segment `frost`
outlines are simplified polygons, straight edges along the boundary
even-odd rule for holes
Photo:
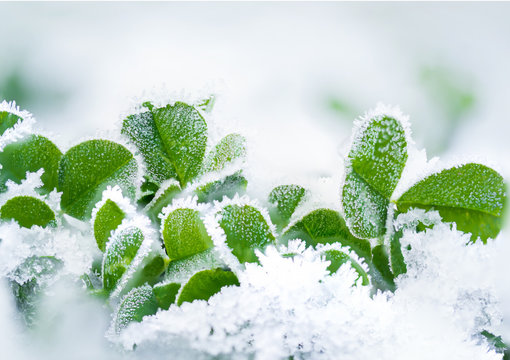
[[[7,128],[0,136],[0,151],[2,151],[4,147],[10,143],[14,142],[26,136],[32,132],[32,128],[35,123],[35,120],[29,112],[25,110],[21,110],[14,101],[8,102],[4,100],[0,104],[0,113],[5,112],[14,115],[20,119],[15,123],[13,127]]]
[[[486,261],[493,255],[494,248],[490,246],[464,246],[467,236],[445,225],[424,233],[406,232],[402,240],[413,248],[404,254],[409,265],[408,273],[398,278],[399,290],[393,295],[379,293],[372,296],[366,287],[352,286],[357,276],[350,266],[342,266],[336,274],[329,276],[327,270],[328,262],[322,260],[320,252],[303,246],[299,241],[291,241],[287,250],[297,254],[292,257],[282,257],[274,247],[268,247],[265,254],[259,253],[260,265],[247,263],[245,269],[237,273],[241,287],[229,287],[210,298],[208,303],[196,302],[179,307],[172,305],[170,309],[145,318],[142,323],[130,325],[116,340],[128,350],[136,343],[138,356],[146,354],[163,354],[171,348],[173,358],[183,359],[200,354],[202,359],[223,356],[244,359],[284,359],[292,356],[307,359],[335,359],[341,354],[342,359],[467,359],[478,360],[501,359],[501,355],[489,350],[476,336],[479,330],[500,320],[493,294],[494,279],[485,272],[493,273]]]
[[[119,186],[115,185],[116,186],[108,186],[106,190],[103,191],[101,201],[98,202],[93,209],[90,222],[93,227],[96,217],[97,213],[105,203],[109,200],[113,201],[124,213],[129,218],[133,218],[136,214],[136,209],[129,199],[123,196],[122,190]]]

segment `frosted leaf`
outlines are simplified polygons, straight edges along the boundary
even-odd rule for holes
[[[0,192],[4,186],[5,182],[9,179],[19,184],[25,177],[27,172],[35,172],[42,168],[44,169],[41,179],[44,185],[39,189],[47,193],[53,190],[57,185],[57,178],[58,164],[62,155],[61,151],[48,139],[39,135],[32,135],[19,141],[7,145],[0,154],[0,162],[1,166],[0,175]]]
[[[104,255],[102,268],[103,286],[106,291],[112,291],[117,285],[120,279],[126,271],[129,266],[136,255],[144,239],[142,231],[135,227],[128,227],[115,232],[109,242]]]
[[[29,196],[17,196],[10,199],[5,203],[4,203],[0,209],[0,219],[4,220],[15,220],[21,227],[30,228],[35,225],[43,227],[50,225],[56,226],[55,214],[49,206],[42,200]]]
[[[133,218],[124,220],[120,226],[116,229],[107,245],[105,256],[116,234],[121,234],[126,230],[129,234],[130,229],[134,231],[143,238],[135,255],[130,262],[115,288],[111,295],[110,300],[116,302],[119,296],[125,294],[126,292],[147,282],[154,284],[165,269],[167,258],[160,246],[160,242],[158,241],[157,234],[150,221],[147,217],[139,215]]]
[[[148,214],[155,222],[160,220],[159,216],[161,213],[164,207],[168,206],[173,200],[181,191],[181,189],[178,181],[172,179],[168,180],[165,180],[155,194],[153,198],[147,205],[145,209]]]
[[[350,151],[346,159],[346,171],[342,191],[342,205],[348,227],[355,236],[362,238],[374,238],[385,234],[385,229],[389,200],[399,181],[407,159],[407,145],[409,141],[407,118],[402,115],[399,110],[380,106],[376,110],[369,113],[356,122]]]
[[[199,174],[205,152],[207,137],[207,125],[198,111],[193,107],[177,101],[173,106],[169,104],[165,107],[155,109],[151,107],[150,111],[128,117],[124,122],[122,131],[135,143],[145,160],[150,177],[158,183],[170,178],[177,177],[182,187]]]
[[[143,317],[148,315],[152,315],[156,313],[158,308],[156,299],[150,286],[145,285],[134,289],[124,296],[117,311],[114,321],[115,332],[119,333],[130,323],[134,321],[138,322],[142,321]]]
[[[66,152],[60,161],[59,170],[58,190],[62,192],[61,205],[63,211],[70,215],[79,219],[89,219],[94,206],[101,198],[102,191],[106,189],[108,185],[117,184],[129,198],[134,199],[136,190],[134,185],[137,181],[138,169],[136,161],[131,153],[123,146],[108,140],[91,140],[79,144],[73,147]]]
[[[202,173],[213,172],[217,172],[223,170],[226,166],[235,162],[244,162],[246,155],[246,140],[242,135],[236,134],[230,134],[221,139],[220,141],[207,155],[205,158]]]
[[[475,241],[479,236],[484,243],[489,238],[495,238],[502,226],[503,218],[503,210],[506,200],[505,185],[502,176],[492,169],[480,164],[469,163],[464,165],[447,169],[423,179],[405,192],[396,202],[399,211],[404,212],[413,207],[437,210],[445,222],[455,222],[458,229],[472,234],[472,240]]]
[[[168,283],[164,284],[160,283],[161,284],[156,284],[153,288],[153,292],[158,304],[158,307],[164,310],[168,310],[171,304],[175,303],[176,299],[177,299],[177,295],[182,285],[178,283]]]
[[[241,263],[250,262],[257,262],[258,260],[255,254],[255,249],[262,249],[275,240],[273,229],[270,226],[271,222],[267,220],[267,211],[264,215],[258,208],[246,203],[244,205],[242,198],[235,197],[232,201],[223,201],[220,208],[216,213],[216,220],[225,234],[225,243]]]
[[[99,249],[104,252],[106,245],[111,234],[121,223],[124,218],[128,217],[130,218],[135,216],[136,210],[129,200],[122,195],[122,191],[119,186],[109,187],[103,192],[101,201],[97,203],[92,211],[91,218],[91,224],[94,232],[94,236]]]
[[[233,272],[219,268],[211,270],[205,270],[198,272],[192,276],[189,280],[183,287],[178,297],[177,304],[181,305],[185,302],[192,302],[195,300],[203,300],[207,301],[212,296],[220,291],[224,286],[239,286],[239,282],[236,276]]]
[[[343,251],[339,249],[330,248],[328,249],[323,249],[323,253],[327,261],[330,261],[330,264],[327,269],[332,274],[336,273],[342,265],[347,264],[351,266],[357,272],[359,276],[357,281],[362,285],[369,285],[370,282],[368,276],[368,267],[363,263],[359,262],[359,258],[351,256],[351,252]],[[366,266],[362,266],[362,264]]]
[[[170,262],[166,271],[164,283],[173,283],[171,282],[183,283],[187,282],[195,273],[203,270],[226,266],[224,262],[220,260],[220,256],[214,248],[212,248],[183,259]]]
[[[35,121],[30,113],[19,108],[14,101],[8,102],[4,100],[0,104],[0,151],[2,151],[6,145],[15,141],[21,139],[32,132],[32,128],[35,123]]]
[[[248,182],[244,176],[243,176],[241,171],[239,171],[222,179],[213,181],[203,185],[199,186],[194,190],[198,197],[198,201],[204,203],[208,202],[219,201],[226,197],[232,198],[236,195],[242,195],[245,193]]]
[[[270,193],[268,199],[269,203],[273,205],[269,211],[272,222],[278,226],[280,230],[287,226],[291,217],[293,214],[297,206],[302,202],[306,192],[304,188],[298,185],[281,185],[274,188]]]
[[[297,238],[304,240],[308,246],[314,247],[318,244],[339,243],[352,249],[360,256],[369,259],[371,258],[371,246],[369,241],[357,238],[352,235],[347,227],[345,222],[339,213],[330,209],[318,209],[313,211],[289,226],[284,231],[281,240],[285,241]]]
[[[178,260],[198,253],[204,251],[213,246],[212,240],[208,234],[198,211],[191,209],[181,208],[173,211],[164,218],[162,224],[162,234],[165,245],[166,252],[171,260]]]

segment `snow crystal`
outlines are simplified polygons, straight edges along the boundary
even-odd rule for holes
[[[0,112],[7,112],[21,118],[12,128],[8,128],[0,137],[0,151],[2,151],[5,146],[11,143],[23,138],[31,133],[32,133],[32,128],[35,123],[35,120],[29,112],[25,110],[21,110],[14,101],[8,102],[4,100],[0,104]]]

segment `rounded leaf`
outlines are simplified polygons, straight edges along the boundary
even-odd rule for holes
[[[384,235],[389,201],[404,169],[407,158],[407,142],[404,128],[398,119],[385,115],[379,115],[366,120],[355,134],[351,149],[346,160],[346,174],[342,192],[342,204],[347,224],[352,233],[359,238],[374,238]]]
[[[204,162],[203,172],[219,171],[223,170],[226,166],[239,159],[243,159],[246,155],[246,139],[241,135],[234,133],[226,136],[215,146],[207,156]]]
[[[110,199],[107,199],[103,206],[97,211],[93,226],[94,228],[94,235],[97,244],[100,250],[104,252],[108,241],[113,230],[117,228],[125,217],[125,214],[119,206],[115,202]]]
[[[209,298],[220,291],[223,286],[239,286],[239,282],[237,276],[232,272],[219,268],[212,270],[204,270],[199,272],[192,276],[184,286],[179,296],[177,304],[180,305],[184,302],[192,302],[195,300],[209,300]]]
[[[485,242],[489,238],[495,238],[502,227],[506,200],[506,191],[504,181],[501,175],[494,170],[484,165],[473,163],[469,163],[464,165],[447,169],[423,179],[406,191],[396,202],[399,212],[405,212],[411,208],[433,209],[438,211],[445,222],[455,222],[459,230],[472,234],[473,242],[479,237]]]
[[[298,185],[281,185],[276,187],[270,192],[268,200],[274,205],[270,210],[270,214],[272,222],[282,228],[287,225],[296,208],[302,200],[305,195],[305,189]]]
[[[8,200],[0,209],[0,219],[7,220],[14,219],[19,225],[26,228],[30,228],[35,225],[45,227],[55,223],[55,214],[45,202],[39,199],[29,196],[17,196]]]
[[[226,243],[241,263],[248,262],[259,262],[255,253],[255,249],[263,250],[268,245],[272,243],[275,239],[268,224],[259,210],[249,205],[227,205],[219,212],[220,218],[219,224],[226,234]]]
[[[58,190],[62,192],[61,205],[63,211],[72,216],[82,220],[90,218],[92,208],[101,198],[102,191],[109,185],[119,185],[132,200],[135,195],[135,182],[137,174],[137,164],[131,153],[121,145],[108,140],[90,140],[77,145],[68,150],[61,159],[58,174]]]
[[[158,307],[157,300],[153,293],[152,289],[149,285],[145,285],[131,290],[123,299],[118,309],[115,320],[114,325],[116,333],[120,333],[125,328],[132,322],[141,322],[145,316],[156,314]]]
[[[162,234],[167,254],[171,260],[177,260],[188,257],[206,250],[212,247],[213,243],[200,217],[200,213],[197,210],[185,208],[181,208],[173,211],[168,214],[164,220],[162,230]]]
[[[353,259],[347,254],[341,251],[333,249],[324,251],[324,255],[326,260],[330,261],[330,264],[327,269],[331,273],[329,274],[334,274],[340,267],[342,265],[346,263],[350,263],[351,267],[359,274],[358,278],[362,278],[362,285],[369,285],[369,280],[368,275],[361,265]]]
[[[43,167],[44,172],[41,178],[43,185],[42,190],[47,193],[51,192],[57,186],[59,162],[62,154],[55,144],[45,137],[38,135],[32,135],[27,138],[7,145],[0,154],[0,163],[3,167],[0,171],[0,190],[8,179],[17,183],[26,178],[26,172],[36,172]]]

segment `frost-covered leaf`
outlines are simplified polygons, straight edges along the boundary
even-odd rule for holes
[[[407,142],[404,129],[400,121],[392,117],[384,115],[380,115],[368,119],[363,122],[354,137],[351,149],[346,160],[346,174],[342,192],[342,203],[347,224],[354,235],[361,238],[375,238],[384,235],[388,208],[390,198],[399,180],[407,159]]]
[[[243,176],[241,170],[220,180],[213,181],[196,188],[195,193],[198,197],[198,202],[204,203],[222,200],[224,196],[232,199],[236,194],[243,195],[246,190],[248,180]]]
[[[178,182],[173,180],[168,180],[163,183],[161,187],[156,193],[154,197],[151,201],[146,207],[145,210],[151,219],[156,222],[159,222],[159,215],[164,207],[170,204],[175,197],[181,192],[181,188]]]
[[[226,136],[215,146],[207,156],[204,162],[203,172],[219,171],[223,170],[226,166],[239,159],[243,159],[246,155],[246,139],[241,135],[233,133]]]
[[[225,265],[220,259],[214,248],[212,248],[180,260],[175,260],[170,262],[166,270],[165,278],[164,282],[170,282],[185,283],[192,276],[199,271],[211,269],[224,266]]]
[[[346,225],[345,221],[338,212],[330,209],[317,209],[308,214],[289,228],[283,235],[282,238],[285,242],[291,239],[300,239],[305,241],[307,245],[315,247],[318,244],[327,244],[339,242],[342,246],[347,246],[357,253],[358,255],[367,259],[371,259],[371,249],[370,242],[366,240],[357,238],[352,235]]]
[[[270,193],[268,199],[274,206],[269,211],[272,222],[278,226],[281,229],[288,225],[290,219],[296,208],[302,200],[305,194],[305,189],[298,185],[281,185],[274,188]]]
[[[57,187],[58,173],[58,165],[62,154],[55,144],[43,136],[37,135],[32,135],[27,138],[21,140],[7,145],[0,154],[0,163],[3,167],[0,171],[0,191],[5,183],[9,179],[17,183],[26,178],[26,172],[35,172],[42,168],[45,170],[41,178],[43,185],[42,190],[48,193]]]
[[[390,254],[391,270],[395,277],[396,277],[407,272],[407,268],[403,254],[400,240],[403,235],[403,230],[399,230],[393,234],[390,239]]]
[[[13,113],[6,111],[0,111],[0,135],[1,135],[8,129],[14,127],[15,124],[19,121],[23,121],[23,118]]]
[[[21,313],[27,325],[33,325],[37,312],[37,303],[42,290],[47,286],[48,282],[63,266],[63,261],[52,256],[31,256],[18,266],[14,272],[10,277],[13,279],[10,283],[15,299],[17,308]]]
[[[156,297],[155,297],[152,289],[149,285],[145,285],[131,290],[123,299],[118,309],[115,319],[114,325],[116,333],[120,333],[125,328],[132,322],[141,322],[145,316],[152,315],[156,313],[158,309],[158,305]]]
[[[473,241],[480,237],[484,243],[488,238],[495,238],[502,226],[504,209],[506,201],[506,193],[504,181],[501,175],[489,167],[479,164],[469,163],[464,165],[447,169],[423,179],[408,190],[396,201],[397,207],[400,212],[405,212],[411,208],[432,209],[437,210],[445,222],[455,222],[459,230],[472,234]]]
[[[207,138],[207,125],[198,111],[193,107],[177,101],[174,106],[170,105],[139,114],[130,116],[124,120],[122,133],[128,136],[142,154],[146,163],[149,177],[157,183],[161,183],[165,180],[177,177],[182,187],[195,177],[199,173],[205,153]]]
[[[160,129],[154,120],[153,112],[149,111],[142,113],[129,116],[123,121],[122,134],[128,136],[138,149],[142,155],[147,167],[147,174],[150,179],[160,185],[164,180],[177,177],[173,162],[168,154],[160,132],[167,130]]]
[[[219,268],[212,270],[204,270],[199,272],[192,276],[188,282],[184,286],[179,296],[177,303],[180,305],[185,302],[192,302],[195,300],[207,300],[212,296],[220,291],[222,287],[234,285],[235,286],[239,286],[239,282],[236,275],[230,271]]]
[[[198,103],[197,107],[201,109],[203,111],[208,113],[212,111],[213,110],[216,99],[215,95],[212,95]]]
[[[55,214],[51,208],[43,201],[34,197],[28,196],[17,196],[8,200],[0,209],[0,218],[3,220],[7,220],[14,219],[21,227],[30,228],[35,225],[43,227],[53,224],[55,224]]]
[[[373,281],[378,289],[394,291],[395,289],[394,275],[393,274],[390,267],[390,262],[387,248],[383,245],[376,245],[372,250],[373,257],[372,258],[372,262],[370,265],[370,274],[372,277]]]
[[[122,210],[113,200],[107,199],[103,206],[98,210],[95,217],[94,226],[94,236],[96,240],[98,246],[101,251],[105,252],[106,245],[110,236],[112,231],[114,230],[120,225],[126,214]]]
[[[333,249],[329,249],[324,252],[325,259],[331,262],[327,269],[333,275],[340,267],[342,265],[349,262],[352,267],[359,275],[362,280],[362,285],[368,285],[370,282],[367,274],[361,265],[359,264],[347,254],[341,251]]]
[[[162,234],[167,254],[171,260],[178,260],[204,251],[212,247],[213,243],[200,217],[200,213],[197,210],[185,208],[181,208],[172,211],[164,218],[162,226]]]
[[[153,292],[156,298],[159,308],[166,310],[168,310],[171,304],[175,303],[177,296],[179,290],[182,284],[176,283],[169,283],[167,284],[156,284],[153,289]]]
[[[127,196],[134,200],[136,190],[134,185],[138,169],[136,161],[131,153],[123,146],[108,140],[90,140],[77,145],[68,150],[63,156],[60,163],[58,175],[58,190],[62,192],[61,205],[64,212],[79,219],[90,218],[93,206],[100,200],[102,191],[109,185],[115,184],[120,186]]]
[[[484,337],[485,337],[490,346],[496,350],[496,352],[504,354],[503,355],[503,359],[501,360],[509,360],[510,358],[510,346],[508,345],[503,341],[501,336],[497,336],[485,330],[483,330],[480,334]]]
[[[140,229],[136,227],[129,227],[115,233],[114,234],[108,243],[103,258],[102,270],[103,282],[103,288],[107,291],[111,291],[115,288],[123,274],[125,273],[138,251],[144,239],[144,235]]]
[[[219,213],[220,218],[219,225],[224,230],[226,237],[226,243],[233,253],[241,263],[248,262],[259,262],[255,253],[255,249],[263,250],[268,245],[272,243],[275,239],[268,224],[260,211],[254,207],[249,205],[240,205],[232,204],[224,207]]]

